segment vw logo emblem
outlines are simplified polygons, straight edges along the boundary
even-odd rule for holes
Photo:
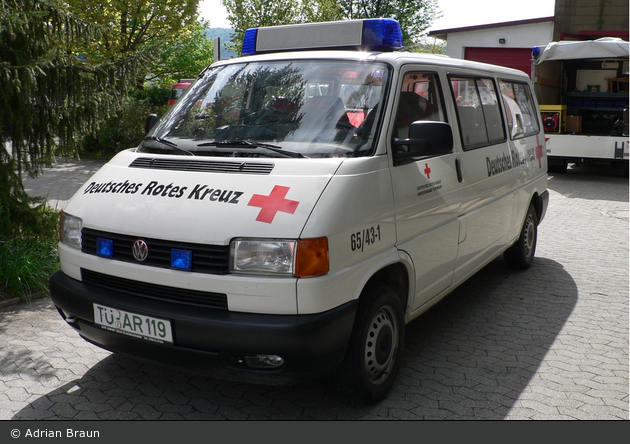
[[[148,245],[143,239],[139,239],[134,242],[132,250],[134,258],[138,261],[143,262],[148,256]]]

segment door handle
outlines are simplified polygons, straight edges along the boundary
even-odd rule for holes
[[[459,183],[462,183],[463,181],[463,175],[461,167],[461,162],[459,158],[456,158],[455,162],[456,164],[456,168],[457,176]]]

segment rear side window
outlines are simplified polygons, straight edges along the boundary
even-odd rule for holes
[[[452,91],[456,102],[463,147],[467,150],[490,145],[505,141],[505,131],[496,86],[492,78],[484,78],[450,77]]]
[[[530,89],[527,84],[508,80],[500,80],[499,83],[503,102],[506,114],[508,126],[508,130],[512,139],[516,139],[532,135],[539,134],[540,130],[538,121],[538,117]]]

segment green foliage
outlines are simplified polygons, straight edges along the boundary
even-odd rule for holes
[[[20,297],[24,301],[29,302],[32,298],[48,293],[48,281],[53,272],[59,268],[59,261],[57,247],[59,216],[57,212],[40,203],[28,215],[33,219],[27,228],[15,228],[7,238],[0,238],[0,290],[0,300],[3,294]],[[4,214],[1,207],[0,214]]]
[[[405,49],[415,48],[415,44],[429,27],[434,19],[439,18],[437,0],[392,0],[384,1],[362,0],[338,0],[339,6],[345,18],[351,19],[374,18],[391,18],[395,19],[400,23],[403,35]]]
[[[150,113],[161,115],[166,111],[168,96],[170,92],[170,88],[150,87],[132,92],[130,99],[122,109],[114,116],[106,121],[96,133],[86,136],[83,141],[83,153],[92,156],[101,156],[110,157],[122,150],[137,146],[145,135],[144,130],[145,120]]]
[[[177,79],[184,78],[196,78],[200,72],[212,63],[214,58],[213,44],[211,40],[205,37],[204,32],[208,23],[194,22],[181,37],[177,37],[170,40],[161,50],[158,63],[154,63],[151,70],[151,78],[158,78],[164,80],[168,80],[167,85],[170,87]]]
[[[91,41],[107,31],[78,20],[68,13],[59,0],[0,0],[0,166],[0,222],[0,237],[5,237],[19,227],[29,227],[36,218],[31,215],[31,205],[22,185],[22,173],[37,175],[45,165],[50,165],[56,155],[77,155],[80,137],[99,128],[101,121],[117,110],[123,102],[129,87],[147,62],[148,52],[138,52],[113,60],[95,60],[81,56]]]
[[[91,47],[94,55],[111,59],[129,53],[163,44],[169,41],[174,37],[181,37],[188,33],[190,28],[196,21],[199,0],[119,0],[113,1],[91,0],[66,0],[72,13],[88,23],[93,23],[103,28],[112,31],[102,35]]]
[[[150,51],[152,56],[145,68],[139,75],[135,87],[129,91],[129,100],[121,103],[121,108],[98,128],[83,139],[82,148],[85,155],[110,156],[121,150],[137,146],[144,136],[144,124],[148,113],[154,113],[160,115],[164,113],[172,84],[180,78],[194,78],[213,61],[213,43],[204,36],[204,27],[208,24],[195,21],[198,1],[164,0],[149,2],[142,0],[125,0],[104,4],[95,0],[77,0],[70,2],[74,11],[84,20],[95,20],[98,24],[116,23],[115,32],[99,39],[92,49],[100,57],[118,58],[128,52],[141,50]]]
[[[243,38],[246,30],[251,28],[284,24],[299,23],[303,21],[302,7],[302,3],[294,0],[221,0],[228,13],[228,19],[234,28],[235,38],[228,47],[237,54],[241,53]]]
[[[25,236],[23,237],[14,237],[7,241],[0,241],[0,263],[4,264],[0,269],[0,293],[19,297],[24,301],[29,303],[32,298],[48,293],[48,281],[50,277],[59,267],[59,262],[56,239],[48,237]]]
[[[419,41],[412,46],[408,48],[409,51],[419,53],[425,53],[445,55],[446,53],[446,43],[442,40],[427,36],[423,36]]]

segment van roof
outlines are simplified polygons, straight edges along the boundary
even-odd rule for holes
[[[503,67],[476,62],[456,59],[441,55],[413,53],[399,51],[403,46],[403,39],[400,24],[395,20],[387,18],[380,18],[274,26],[248,29],[245,34],[243,44],[244,57],[228,60],[223,63],[235,63],[258,60],[263,61],[286,59],[333,59],[382,61],[395,66],[410,63],[415,63],[483,71],[501,75],[526,76],[523,72]],[[259,57],[253,59],[248,57]]]
[[[371,52],[342,50],[326,51],[317,50],[313,51],[305,51],[272,53],[227,59],[214,63],[212,66],[250,62],[263,62],[283,60],[311,60],[315,59],[326,60],[346,60],[383,62],[396,67],[408,64],[418,64],[432,66],[448,67],[458,70],[471,70],[495,74],[499,76],[512,76],[530,78],[527,74],[522,71],[510,68],[478,62],[454,58],[444,55],[400,51],[388,52]]]

